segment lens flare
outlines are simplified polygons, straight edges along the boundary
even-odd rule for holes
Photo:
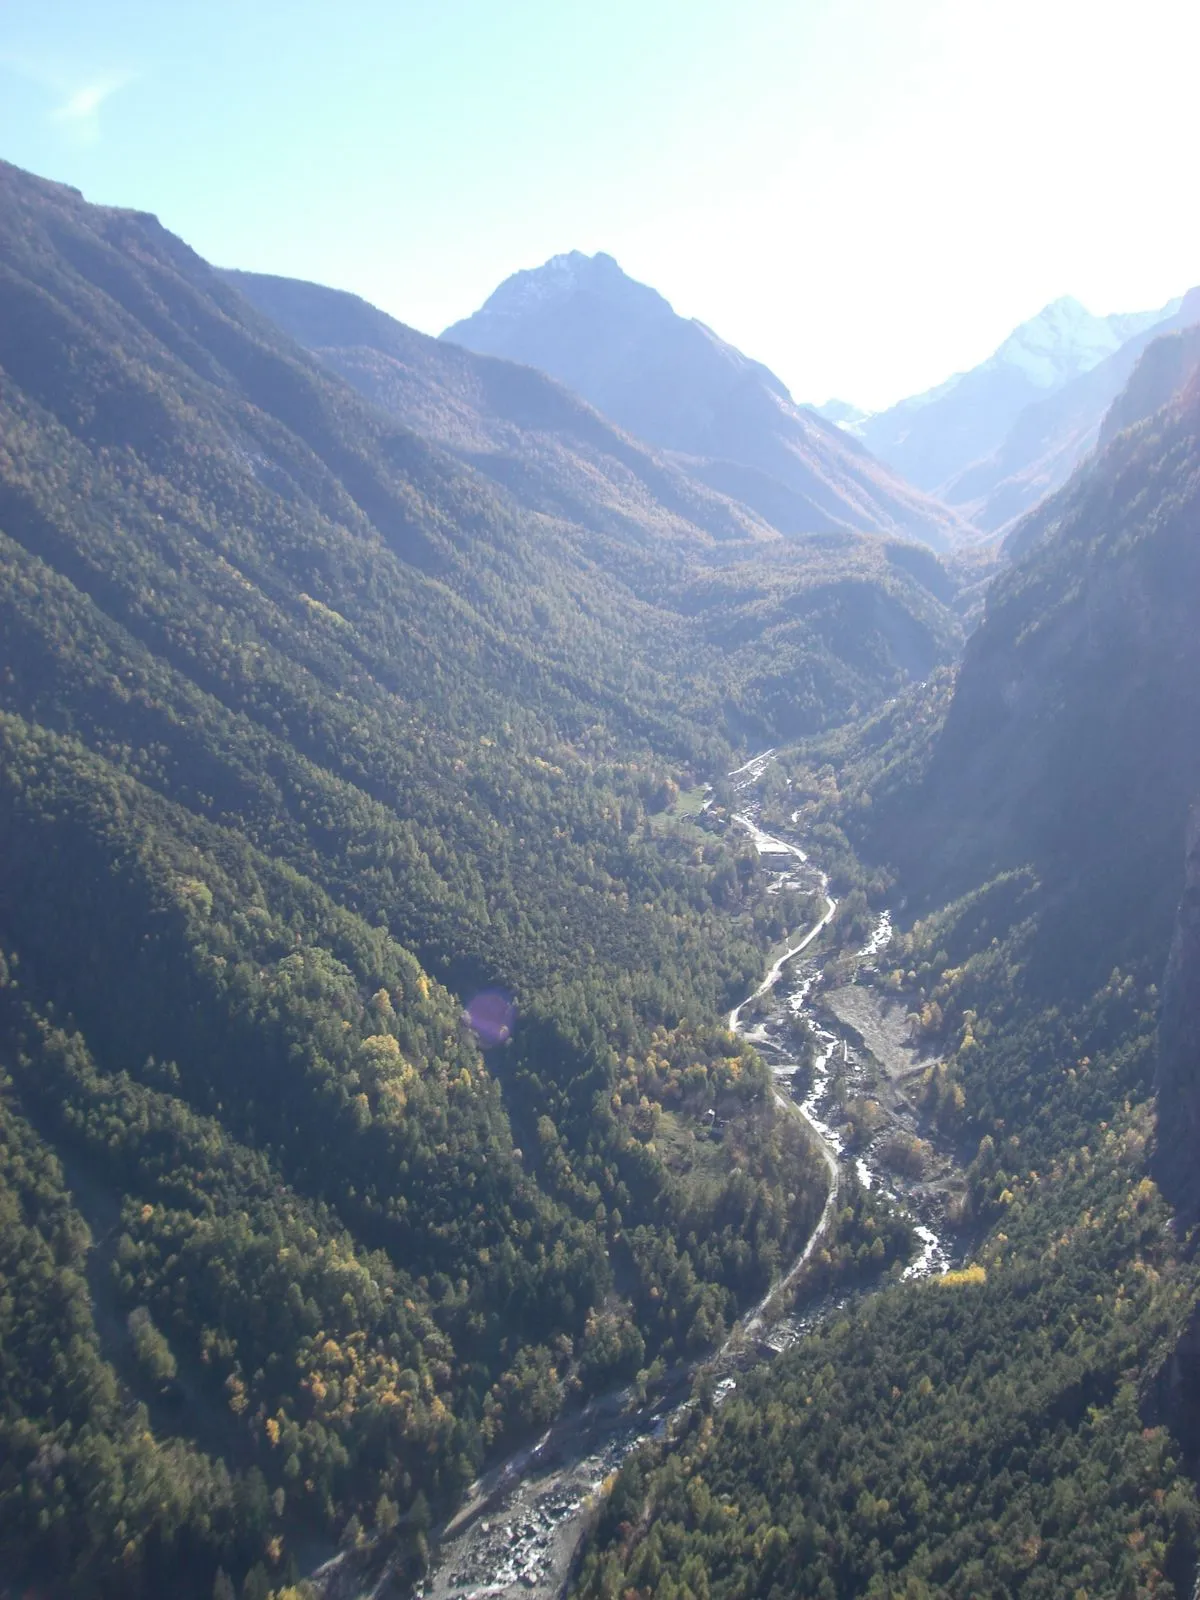
[[[469,1001],[463,1010],[463,1019],[475,1034],[482,1048],[486,1049],[505,1044],[511,1038],[516,1016],[516,1008],[510,997],[499,990],[489,990],[479,994]]]

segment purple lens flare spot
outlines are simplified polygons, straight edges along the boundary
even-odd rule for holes
[[[500,990],[488,990],[477,995],[466,1004],[462,1018],[475,1034],[482,1048],[486,1049],[505,1044],[511,1038],[516,1016],[516,1008],[511,998]]]

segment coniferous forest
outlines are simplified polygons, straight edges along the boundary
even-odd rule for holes
[[[1190,1595],[1200,1552],[1200,1377],[1193,1353],[1200,959],[1184,845],[1199,786],[1200,395],[1189,338],[1149,357],[1099,450],[1026,524],[1013,554],[966,548],[942,559],[895,536],[836,529],[788,538],[530,370],[433,345],[385,318],[334,336],[216,271],[155,220],[0,165],[0,1596],[283,1595],[341,1549],[376,1552],[397,1595],[422,1581],[439,1528],[479,1474],[595,1400],[695,1390],[671,1427],[633,1451],[595,1498],[571,1582],[587,1600]],[[897,932],[858,984],[901,1007],[923,1070],[906,1087],[924,1132],[962,1166],[950,1271],[905,1279],[911,1240],[883,1199],[847,1184],[833,1242],[789,1291],[796,1310],[834,1300],[789,1349],[718,1394],[703,1364],[822,1226],[830,1178],[815,1130],[790,1111],[760,1050],[727,1022],[821,897],[780,883],[735,812],[801,840],[841,904],[820,948],[836,962],[890,909]],[[727,776],[765,745],[773,759],[736,790]]]

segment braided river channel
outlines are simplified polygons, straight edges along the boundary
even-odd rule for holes
[[[417,1592],[418,1600],[556,1600],[565,1593],[576,1552],[604,1481],[643,1440],[670,1438],[674,1425],[692,1405],[692,1378],[701,1364],[712,1374],[718,1406],[750,1365],[788,1350],[819,1320],[865,1289],[821,1297],[797,1314],[789,1309],[806,1264],[834,1227],[840,1194],[851,1170],[865,1187],[881,1190],[909,1219],[917,1245],[903,1277],[927,1277],[946,1271],[952,1261],[944,1215],[946,1196],[960,1180],[948,1154],[936,1149],[930,1181],[905,1181],[885,1169],[879,1155],[897,1133],[913,1138],[922,1130],[905,1086],[924,1069],[906,1039],[899,1007],[863,984],[842,982],[830,989],[820,942],[838,907],[827,878],[798,843],[763,830],[751,794],[772,752],[766,752],[729,775],[745,805],[732,821],[752,839],[776,893],[788,888],[806,891],[823,907],[816,919],[788,938],[761,983],[728,1016],[729,1029],[753,1044],[772,1073],[780,1110],[803,1119],[829,1170],[828,1196],[817,1224],[800,1252],[762,1300],[741,1316],[721,1348],[690,1368],[678,1368],[655,1397],[644,1403],[632,1386],[612,1391],[553,1424],[542,1437],[489,1470],[469,1490],[462,1507],[437,1535],[430,1568]],[[362,1600],[394,1594],[386,1568],[371,1582],[355,1579],[340,1556],[311,1575],[326,1600]],[[876,1096],[883,1122],[872,1141],[850,1154],[835,1120],[846,1094]],[[885,911],[851,965],[851,973],[871,967],[893,937],[890,915]],[[797,1080],[801,1054],[808,1054],[812,1069]]]

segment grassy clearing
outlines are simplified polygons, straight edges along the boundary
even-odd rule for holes
[[[707,792],[703,784],[690,790],[680,792],[673,804],[669,809],[668,814],[678,819],[698,816],[702,811]]]
[[[655,1146],[666,1165],[673,1175],[690,1186],[721,1181],[729,1163],[720,1140],[714,1139],[707,1129],[698,1127],[689,1119],[671,1111],[664,1110],[655,1132]]]

